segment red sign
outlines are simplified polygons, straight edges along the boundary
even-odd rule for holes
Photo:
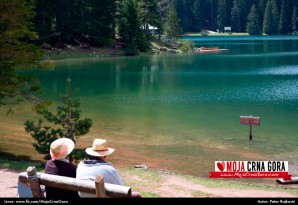
[[[240,116],[240,123],[246,125],[252,125],[259,126],[260,124],[260,117],[244,116]]]

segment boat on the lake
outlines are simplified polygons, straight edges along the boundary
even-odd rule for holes
[[[221,49],[218,47],[200,47],[195,49],[197,50],[195,51],[200,52],[215,52],[224,51],[228,51],[228,49]]]

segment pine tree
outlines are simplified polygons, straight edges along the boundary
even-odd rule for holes
[[[241,27],[241,14],[242,10],[241,7],[242,9],[241,2],[239,0],[235,0],[233,4],[233,6],[231,12],[231,25],[234,32],[241,32],[242,28]]]
[[[253,3],[253,5],[248,16],[248,22],[246,28],[249,35],[260,35],[262,34],[261,27],[260,18],[259,13],[256,6]]]
[[[162,26],[165,22],[166,16],[166,12],[169,4],[168,0],[160,0],[158,4],[158,8],[161,22]]]
[[[45,42],[50,43],[54,38],[56,34],[55,33],[55,23],[54,19],[55,15],[55,4],[53,4],[53,2],[46,0],[39,0],[37,1],[36,2],[36,7],[35,12],[36,10],[36,15],[34,19],[35,27],[36,32],[37,32],[40,37],[40,41],[43,43]]]
[[[264,15],[263,26],[263,33],[268,34],[273,34],[272,29],[273,20],[272,15],[272,7],[271,0],[268,0],[266,6]]]
[[[297,11],[296,6],[294,6],[292,18],[292,30],[295,34],[297,31],[297,22],[298,24]]]
[[[219,0],[218,4],[217,15],[217,24],[218,28],[220,31],[224,31],[224,27],[228,25],[228,21],[226,4],[226,0]]]
[[[209,26],[211,29],[212,30],[216,30],[218,28],[217,25],[217,14],[216,16],[217,12],[216,13],[217,9],[217,1],[219,0],[208,0],[208,4],[209,10],[208,8],[210,15],[208,15],[208,22]]]
[[[30,69],[34,67],[41,67],[45,65],[42,61],[43,54],[40,48],[33,43],[38,40],[39,36],[33,30],[32,20],[35,14],[34,11],[35,5],[33,0],[10,0],[8,1],[1,1],[0,6],[0,105],[9,105],[8,113],[13,112],[13,105],[19,105],[23,100],[28,100],[34,104],[36,109],[38,110],[42,104],[40,100],[37,96],[41,91],[38,79],[33,76],[22,75],[17,71],[20,69]]]
[[[115,4],[115,0],[100,0],[102,1],[94,0],[89,0],[89,5],[88,12],[89,10],[87,23],[86,34],[90,37],[92,41],[95,46],[100,46],[111,45],[113,42],[114,38],[115,38],[113,29],[114,19],[114,15],[116,7]]]
[[[138,55],[140,51],[146,51],[148,47],[148,42],[146,36],[144,32],[141,28],[141,25],[137,10],[136,1],[126,0],[123,2],[123,6],[121,12],[121,17],[119,20],[119,34],[122,38],[122,41],[124,45],[126,55]]]
[[[266,6],[267,0],[259,0],[257,4],[257,8],[259,12],[260,16],[260,20],[261,24],[263,22],[265,10]]]
[[[183,30],[193,30],[196,25],[193,11],[192,11],[194,7],[193,8],[193,4],[194,0],[182,0],[183,6],[183,11],[182,15],[178,15],[178,13],[177,12],[178,17],[180,20],[180,26],[183,26]],[[179,6],[177,2],[175,5],[176,11],[180,10],[179,9]],[[179,2],[179,0],[175,1],[178,2]],[[185,29],[184,27],[185,24]],[[183,19],[185,20],[182,20]]]
[[[62,97],[62,105],[57,106],[57,114],[54,114],[45,107],[40,113],[45,120],[49,123],[55,124],[52,128],[50,125],[44,125],[43,119],[39,119],[38,123],[36,124],[32,121],[27,120],[24,124],[25,126],[25,131],[31,135],[36,141],[33,145],[36,150],[40,153],[45,155],[43,159],[50,159],[49,148],[50,150],[50,144],[55,140],[59,138],[65,137],[70,139],[76,142],[74,138],[87,134],[92,125],[92,121],[90,118],[80,119],[81,114],[80,105],[80,99],[73,99],[73,95],[74,93],[71,89],[71,81],[68,77],[67,81],[66,92]],[[73,157],[73,154],[69,155],[71,161]]]
[[[72,23],[75,19],[74,8],[75,4],[74,4],[73,0],[61,0],[57,1],[54,1],[55,5],[56,5],[55,10],[56,11],[55,16],[56,22],[55,26],[56,28],[56,32],[60,34],[58,37],[58,46],[63,48],[64,47],[64,43],[74,43],[76,35],[75,35],[73,27],[74,26]]]
[[[168,13],[170,5],[173,4],[175,5],[176,12],[178,17],[180,21],[180,24],[183,30],[185,31],[189,31],[190,29],[190,15],[191,17],[190,10],[190,4],[188,4],[192,1],[186,0],[167,0],[167,8],[166,13]]]
[[[288,34],[289,32],[289,26],[286,10],[286,4],[285,0],[282,1],[281,11],[279,23],[279,33],[282,34]]]
[[[140,0],[142,1],[138,1],[138,11],[141,24],[147,33],[149,32],[148,30],[148,26],[151,25],[158,28],[161,26],[160,23],[158,9],[158,0]]]
[[[192,31],[196,31],[194,32],[201,31],[204,27],[203,23],[204,21],[204,11],[202,7],[202,4],[200,0],[195,0],[192,7],[192,13],[194,21],[193,25],[191,27]]]
[[[277,0],[271,0],[272,2],[272,26],[271,24],[272,28],[272,34],[278,34],[279,32],[279,19],[280,21],[278,6]]]
[[[172,3],[171,3],[168,9],[166,20],[164,27],[165,36],[168,38],[173,39],[171,40],[176,40],[181,38],[183,32],[181,27],[180,26],[179,21],[180,21],[177,15],[176,9],[174,4]]]

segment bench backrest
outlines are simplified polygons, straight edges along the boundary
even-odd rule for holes
[[[44,173],[37,173],[35,167],[28,167],[26,171],[19,174],[19,181],[26,184],[30,184],[31,191],[34,198],[43,198],[42,190],[40,185],[48,186],[63,189],[75,191],[85,192],[87,193],[96,194],[96,197],[126,198],[131,197],[131,188],[126,186],[116,185],[114,184],[104,183],[104,179],[103,175],[98,175],[94,181],[84,180],[62,176],[52,175]]]

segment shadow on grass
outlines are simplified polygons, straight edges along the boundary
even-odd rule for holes
[[[7,152],[1,151],[1,148],[0,151],[0,159],[6,160],[21,161],[34,161],[30,159],[32,158],[31,157],[26,155],[15,155]]]
[[[4,152],[0,150],[0,168],[4,168],[16,170],[25,170],[30,166],[34,166],[38,169],[36,170],[43,170],[46,162],[42,161],[40,161],[32,160],[30,156],[24,155],[15,155],[10,153]]]
[[[46,161],[32,160],[30,156],[24,155],[16,155],[6,152],[5,152],[0,149],[0,168],[5,168],[15,170],[25,170],[30,166],[35,166],[38,171],[43,171],[45,167]],[[83,149],[76,149],[72,152],[72,156],[74,160],[73,163],[76,164],[82,159],[86,156],[85,150]]]

